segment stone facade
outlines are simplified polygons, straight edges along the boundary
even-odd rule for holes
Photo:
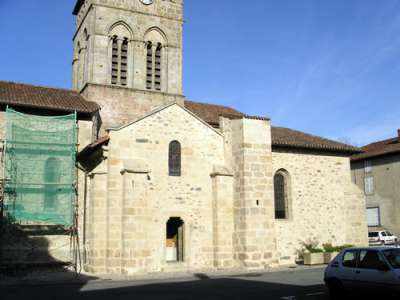
[[[184,222],[184,238],[185,250],[183,263],[179,267],[185,269],[211,269],[214,265],[214,245],[213,238],[214,226],[223,231],[223,235],[232,235],[233,220],[229,221],[226,215],[232,217],[232,203],[224,203],[225,199],[215,202],[223,195],[232,194],[231,177],[222,178],[224,174],[215,174],[211,177],[215,167],[224,164],[224,154],[223,150],[224,140],[222,135],[177,105],[172,105],[125,127],[110,131],[110,142],[106,152],[107,159],[91,173],[90,219],[89,243],[90,251],[89,260],[90,270],[97,272],[116,273],[154,272],[176,267],[165,262],[166,223],[172,217],[180,217]],[[170,141],[178,140],[182,146],[182,173],[180,177],[168,176],[168,148]],[[226,205],[226,210],[222,210],[217,214],[221,224],[213,224],[213,207]],[[225,264],[232,265],[232,255],[223,253],[230,250],[217,249],[218,257],[227,257]],[[222,237],[216,238],[224,248],[226,239]]]
[[[296,261],[303,242],[313,238],[322,243],[365,245],[367,241],[367,230],[363,196],[350,180],[350,166],[348,157],[318,153],[271,150],[270,121],[244,118],[236,120],[221,118],[221,130],[215,130],[178,104],[172,104],[154,111],[133,123],[109,131],[110,142],[103,150],[104,162],[90,173],[88,212],[87,269],[92,272],[133,274],[137,273],[188,270],[192,271],[235,268],[260,269],[281,264],[291,264]],[[286,220],[276,220],[274,214],[273,173],[284,168],[290,175],[290,217]],[[167,221],[174,216],[184,221],[183,261],[173,263],[166,261],[166,231]],[[182,146],[182,175],[178,177],[168,176],[168,146],[171,141],[179,141]]]
[[[290,178],[289,189],[289,214],[287,219],[274,221],[276,225],[277,247],[279,259],[282,264],[294,261],[302,247],[302,243],[311,240],[318,240],[320,244],[329,243],[340,245],[347,244],[360,245],[367,244],[367,235],[366,217],[363,205],[365,200],[361,191],[351,182],[349,157],[328,154],[321,152],[312,153],[301,151],[289,151],[282,149],[274,149],[272,155],[273,167],[272,172],[274,173],[281,169],[287,170]]]

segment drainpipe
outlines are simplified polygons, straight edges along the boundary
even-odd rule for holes
[[[83,259],[84,266],[87,262],[87,258],[86,239],[86,230],[87,226],[86,221],[87,217],[87,192],[88,172],[83,168],[78,165],[80,164],[76,164],[77,168],[83,172],[84,174],[84,189],[83,208],[83,212],[82,229]]]

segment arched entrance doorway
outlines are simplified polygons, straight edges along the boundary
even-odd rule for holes
[[[184,258],[184,221],[179,217],[172,217],[167,221],[166,228],[166,262],[183,262]]]

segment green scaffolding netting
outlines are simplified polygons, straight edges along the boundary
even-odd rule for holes
[[[43,224],[73,226],[73,210],[75,202],[75,182],[76,136],[77,132],[76,121],[76,114],[63,116],[49,117],[38,116],[20,113],[7,107],[6,114],[6,131],[4,168],[6,181],[5,188],[5,212],[15,223],[34,224]]]

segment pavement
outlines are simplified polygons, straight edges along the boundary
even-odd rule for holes
[[[118,300],[140,300],[144,299],[181,300],[213,300],[228,299],[237,300],[245,299],[254,300],[263,299],[296,300],[300,299],[315,300],[329,299],[323,283],[323,267],[299,267],[275,269],[261,272],[234,272],[184,273],[149,275],[134,278],[130,277],[102,277],[98,278],[85,275],[76,276],[71,272],[50,276],[32,276],[24,279],[18,278],[0,278],[0,299],[8,300],[38,299],[42,300],[67,299],[103,300],[107,299]]]

